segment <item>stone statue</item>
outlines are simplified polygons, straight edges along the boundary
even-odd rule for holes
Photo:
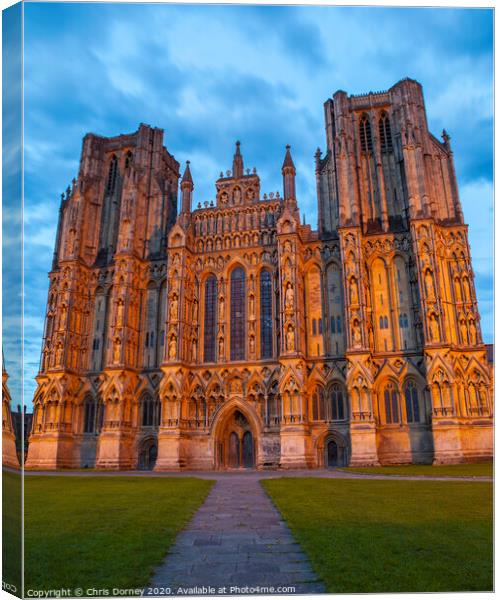
[[[439,330],[439,328],[436,316],[433,313],[430,318],[430,330],[431,340],[434,341],[439,341],[440,337]]]
[[[362,344],[362,338],[360,325],[358,321],[356,319],[353,324],[353,343],[354,347],[360,347]]]
[[[168,355],[170,360],[171,359],[172,360],[176,358],[177,350],[177,340],[175,335],[172,335],[169,342]]]
[[[114,344],[113,347],[113,362],[116,363],[120,362],[120,360],[121,340],[119,338],[115,338]]]
[[[178,300],[176,295],[174,295],[171,302],[170,311],[170,319],[175,322],[178,318]]]
[[[294,330],[292,325],[289,325],[287,332],[286,339],[286,343],[287,351],[290,352],[294,352],[295,339],[294,334]]]
[[[223,323],[224,321],[225,301],[223,296],[221,296],[219,300],[219,323]]]
[[[285,296],[285,308],[289,309],[293,309],[294,303],[294,293],[292,285],[290,282],[288,282],[286,291]]]
[[[435,299],[434,290],[433,280],[431,272],[427,269],[425,276],[425,287],[427,296],[429,300],[433,300]]]
[[[61,342],[59,342],[56,347],[55,358],[55,362],[56,366],[60,366],[61,365],[63,349],[63,346]]]
[[[241,198],[241,191],[237,186],[234,191],[234,204],[236,205],[240,204]]]
[[[470,321],[469,329],[470,337],[470,341],[471,345],[477,345],[477,329],[475,323],[475,322],[472,318]]]
[[[467,345],[468,341],[468,335],[466,323],[465,319],[460,320],[460,329],[462,341],[463,345]]]
[[[357,283],[355,278],[350,279],[350,300],[352,304],[357,304],[358,302],[358,290]]]
[[[223,359],[224,355],[224,341],[223,337],[220,337],[219,340],[218,349],[218,353],[219,359]]]
[[[198,320],[198,303],[196,299],[195,299],[193,303],[193,323],[196,324]]]
[[[254,297],[252,294],[249,299],[249,316],[252,318],[254,315]]]
[[[116,326],[120,328],[123,324],[124,307],[124,303],[122,299],[120,297],[117,302],[117,309]]]
[[[249,344],[250,354],[252,354],[252,356],[255,352],[255,339],[253,335],[251,336],[250,337]]]
[[[192,345],[192,360],[194,363],[197,359],[197,342],[196,338],[193,338]]]

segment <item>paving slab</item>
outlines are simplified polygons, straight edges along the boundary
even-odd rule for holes
[[[257,478],[249,478],[235,474],[232,478],[218,478],[207,499],[188,525],[178,536],[162,565],[157,568],[149,587],[169,589],[172,595],[189,595],[188,589],[199,590],[211,586],[216,588],[215,594],[234,594],[293,593],[298,594],[325,593],[324,585],[314,572],[307,558],[293,538],[292,534],[278,511],[262,488]],[[281,586],[288,589],[280,591]]]

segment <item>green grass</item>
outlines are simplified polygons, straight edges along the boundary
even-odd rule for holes
[[[325,583],[329,593],[465,591],[488,591],[493,589],[493,557],[492,484],[488,482],[458,482],[318,479],[308,478],[283,478],[262,481],[263,485],[288,523],[295,537],[309,557],[315,570]]]
[[[464,476],[482,476],[493,477],[493,462],[486,462],[484,463],[448,465],[395,465],[375,467],[355,467],[343,468],[342,470],[353,472],[378,474],[397,475],[413,475],[446,476],[455,476],[459,477]]]
[[[190,478],[88,477],[58,477],[26,476],[25,481],[25,589],[94,588],[137,588],[149,582],[155,566],[161,562],[178,533],[187,523],[206,497],[214,482]]]
[[[2,576],[3,581],[10,585],[14,585],[17,590],[16,595],[21,593],[22,539],[22,527],[21,484],[21,474],[3,471],[2,476],[2,499],[3,503],[2,526],[3,571]]]

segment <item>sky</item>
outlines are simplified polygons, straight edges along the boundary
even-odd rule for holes
[[[290,144],[297,169],[298,204],[308,223],[315,227],[317,218],[314,161],[315,148],[325,149],[323,104],[338,88],[354,94],[387,89],[403,77],[415,78],[423,85],[430,131],[439,137],[443,127],[450,133],[465,221],[470,225],[470,241],[485,342],[493,342],[493,14],[491,9],[388,8],[303,6],[183,5],[26,3],[25,8],[25,248],[25,401],[29,403],[36,385],[34,378],[38,369],[48,283],[61,193],[78,171],[82,137],[88,132],[109,136],[135,131],[141,122],[165,129],[165,146],[182,164],[189,159],[195,185],[194,204],[215,198],[216,177],[231,166],[235,140],[240,140],[246,167],[258,167],[262,193],[282,190],[281,169],[286,144]]]

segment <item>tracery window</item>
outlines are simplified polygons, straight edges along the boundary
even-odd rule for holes
[[[312,417],[314,421],[324,421],[326,412],[325,409],[324,395],[323,390],[319,387],[317,387],[314,392],[312,398]]]
[[[271,275],[268,270],[262,270],[260,276],[260,310],[261,342],[261,358],[268,358],[272,357],[272,287]]]
[[[399,402],[397,389],[393,383],[386,384],[384,391],[384,397],[386,420],[386,424],[400,423],[399,408]]]
[[[160,421],[160,404],[158,400],[154,400],[149,394],[143,396],[141,403],[141,422],[143,427],[147,427],[158,426]]]
[[[406,408],[407,420],[408,423],[416,423],[420,422],[420,412],[419,405],[418,390],[416,385],[412,380],[406,384],[404,391],[405,393]]]
[[[112,193],[115,188],[118,166],[118,161],[116,155],[113,155],[110,163],[106,188],[107,193]]]
[[[390,124],[388,116],[386,113],[383,113],[379,121],[379,133],[381,149],[382,152],[389,152],[393,150]]]
[[[216,346],[215,342],[216,336],[216,319],[217,289],[217,281],[215,276],[211,274],[205,283],[205,299],[204,322],[204,362],[215,362],[215,350]]]
[[[365,114],[361,120],[359,125],[360,135],[361,151],[365,153],[372,151],[372,142],[371,127],[367,116]]]
[[[245,305],[246,301],[245,292],[245,273],[242,267],[238,267],[231,273],[231,309],[230,332],[230,345],[231,343],[230,354],[231,360],[245,360],[245,332],[246,314]]]
[[[331,402],[331,419],[335,421],[345,419],[344,398],[343,390],[339,384],[334,384],[331,390],[331,394],[330,398]]]
[[[84,404],[84,433],[95,433],[96,429],[96,418],[97,404],[95,400],[90,397],[86,397]]]

